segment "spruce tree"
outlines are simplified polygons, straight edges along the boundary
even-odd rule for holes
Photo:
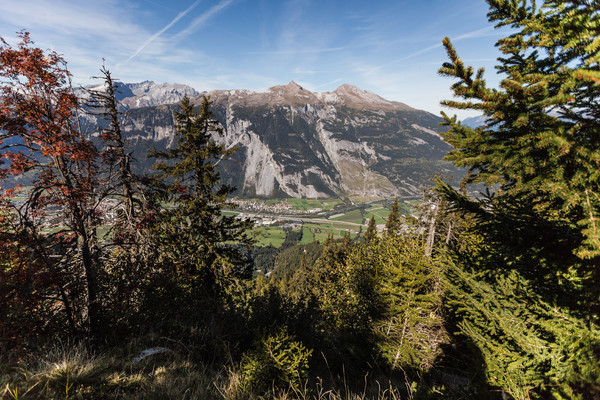
[[[167,201],[173,204],[172,208],[162,211],[158,235],[164,244],[160,257],[163,261],[173,265],[182,273],[192,280],[193,286],[202,286],[215,289],[235,274],[236,270],[243,262],[242,256],[234,243],[250,245],[251,240],[246,231],[253,225],[248,221],[241,221],[232,216],[222,214],[221,210],[228,205],[228,196],[233,193],[234,188],[221,182],[215,165],[219,160],[232,154],[236,149],[226,149],[224,145],[218,144],[213,138],[223,134],[223,129],[211,110],[211,103],[208,97],[204,96],[197,112],[187,95],[182,101],[179,110],[174,113],[177,142],[173,148],[164,152],[153,151],[150,155],[159,159],[154,168],[162,172],[159,179],[163,186]]]
[[[489,18],[500,26],[512,27],[512,33],[496,43],[503,54],[496,69],[504,76],[498,89],[487,87],[483,70],[466,67],[447,37],[443,42],[450,59],[440,70],[441,74],[458,80],[451,88],[461,100],[443,101],[445,106],[481,111],[486,118],[485,125],[475,129],[466,128],[456,118],[443,115],[450,129],[443,138],[454,147],[446,159],[470,170],[465,182],[487,185],[487,192],[474,200],[439,182],[437,187],[451,209],[461,215],[466,231],[458,235],[472,244],[451,243],[454,262],[448,262],[447,296],[460,332],[478,347],[486,362],[489,382],[502,388],[514,398],[594,398],[600,395],[600,376],[598,372],[598,321],[600,310],[597,267],[600,256],[598,221],[600,210],[600,130],[598,101],[600,73],[598,69],[600,42],[597,34],[600,22],[598,1],[544,1],[541,6],[535,1],[486,0],[490,7]]]
[[[382,358],[394,369],[422,372],[431,369],[442,352],[442,346],[447,339],[441,307],[441,290],[438,284],[440,271],[436,261],[425,254],[425,246],[418,237],[406,237],[399,235],[386,235],[374,243],[366,244],[361,250],[354,253],[351,264],[356,268],[361,268],[374,274],[378,312],[372,313],[375,342]]]
[[[398,199],[396,198],[393,203],[391,211],[386,221],[385,227],[388,234],[397,233],[401,227],[399,207]]]
[[[364,239],[365,243],[370,243],[377,239],[377,231],[375,218],[376,217],[372,216],[369,221],[368,227],[366,232],[364,236]]]
[[[487,88],[481,68],[475,75],[471,67],[465,66],[447,37],[443,42],[451,61],[440,68],[440,74],[459,79],[453,86],[454,94],[465,101],[445,101],[441,103],[454,108],[478,110],[485,115],[487,122],[480,128],[470,129],[443,113],[450,130],[443,136],[454,148],[447,158],[457,165],[470,167],[469,183],[483,183],[487,185],[498,185],[500,194],[506,198],[528,198],[534,206],[540,199],[551,208],[547,211],[556,219],[576,226],[581,236],[573,249],[581,259],[592,259],[600,254],[600,228],[598,220],[600,212],[600,139],[600,113],[597,102],[600,92],[598,64],[600,44],[597,34],[600,24],[597,1],[546,1],[538,8],[535,2],[488,0],[490,7],[489,18],[500,26],[511,26],[516,32],[498,41],[498,46],[504,55],[497,68],[504,76],[499,89]]]

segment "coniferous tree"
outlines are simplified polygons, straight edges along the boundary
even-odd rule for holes
[[[377,239],[377,230],[375,218],[376,217],[372,216],[369,221],[369,222],[366,233],[365,232],[364,239],[365,243],[370,243]]]
[[[134,189],[136,185],[136,178],[133,174],[131,168],[131,153],[127,153],[125,140],[122,135],[120,122],[119,118],[121,114],[118,109],[118,102],[116,97],[118,88],[109,70],[103,65],[100,71],[102,75],[100,78],[104,80],[103,90],[90,90],[91,100],[88,105],[94,109],[100,109],[100,114],[108,123],[108,127],[101,130],[99,137],[101,138],[105,146],[102,156],[109,169],[104,172],[108,175],[108,179],[116,188],[120,187],[124,205],[125,219],[130,226],[132,224],[136,214],[135,205],[140,200],[135,198],[136,191]]]
[[[153,151],[150,155],[159,159],[154,168],[162,172],[160,179],[167,201],[173,202],[173,206],[161,213],[161,222],[158,229],[158,237],[164,244],[159,258],[172,265],[191,280],[195,286],[203,286],[214,290],[235,272],[235,268],[242,263],[242,256],[233,243],[242,243],[248,245],[252,242],[246,231],[254,224],[248,221],[241,221],[232,216],[222,214],[221,209],[228,205],[227,198],[235,189],[220,182],[216,164],[221,158],[229,156],[235,151],[217,143],[213,135],[217,137],[223,134],[223,129],[210,109],[211,105],[208,97],[204,96],[197,112],[187,95],[182,101],[179,110],[174,113],[177,142],[173,148],[164,152]]]
[[[489,18],[500,26],[511,26],[513,33],[497,42],[504,55],[496,68],[505,76],[498,89],[486,87],[483,68],[474,73],[472,67],[466,67],[447,38],[443,41],[450,59],[439,71],[443,75],[459,79],[452,87],[455,95],[463,100],[442,102],[447,106],[481,111],[487,119],[482,127],[471,129],[443,113],[449,131],[443,136],[454,148],[447,158],[458,166],[470,167],[467,183],[481,183],[489,187],[485,195],[473,200],[440,182],[438,188],[451,210],[463,216],[465,231],[458,236],[469,240],[472,246],[452,242],[456,261],[449,263],[447,288],[449,301],[461,332],[479,347],[487,365],[488,380],[516,398],[595,398],[600,392],[600,375],[596,373],[598,362],[598,321],[600,310],[598,285],[600,249],[597,217],[600,212],[600,133],[598,98],[600,93],[598,65],[600,42],[596,33],[600,24],[597,1],[566,1],[546,0],[541,4],[531,1],[486,0],[490,7]]]
[[[386,221],[385,229],[388,234],[397,233],[401,227],[399,207],[398,199],[396,198],[393,203],[391,211]]]
[[[352,257],[352,264],[371,271],[375,278],[376,295],[378,310],[372,314],[376,344],[382,356],[392,368],[425,371],[433,367],[437,358],[441,353],[441,347],[447,340],[441,308],[441,288],[436,283],[440,278],[440,269],[435,260],[425,254],[425,247],[419,237],[396,235],[386,235],[379,240],[368,244]]]
[[[505,57],[500,59],[499,71],[506,76],[499,89],[487,88],[481,68],[475,76],[471,67],[465,67],[448,39],[443,39],[451,61],[440,69],[440,74],[460,79],[453,87],[455,94],[466,101],[444,101],[445,105],[482,111],[487,118],[486,125],[476,129],[470,129],[444,114],[450,129],[444,137],[455,148],[447,157],[457,165],[470,167],[469,183],[481,183],[500,186],[495,196],[501,200],[529,202],[538,219],[552,220],[566,240],[560,247],[576,253],[582,259],[593,259],[600,254],[598,215],[600,211],[600,162],[597,156],[600,146],[597,138],[600,127],[597,103],[600,92],[598,85],[598,37],[591,34],[600,24],[596,1],[545,1],[541,7],[536,7],[536,3],[491,1],[489,18],[500,26],[510,26],[518,31],[497,42]]]

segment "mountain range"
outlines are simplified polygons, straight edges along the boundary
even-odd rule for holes
[[[218,142],[238,149],[231,159],[217,161],[222,180],[237,187],[238,195],[246,197],[296,197],[311,198],[344,197],[379,198],[403,195],[418,195],[436,173],[457,177],[463,173],[442,159],[450,148],[439,136],[441,118],[425,111],[415,109],[403,103],[387,100],[373,93],[348,84],[342,85],[332,92],[312,92],[293,82],[286,85],[275,86],[263,92],[244,90],[219,90],[202,93],[211,97],[213,111],[224,128],[224,136],[215,138]],[[185,85],[143,82],[135,84],[119,84],[119,98],[123,112],[122,130],[137,162],[138,172],[150,170],[154,161],[146,158],[145,154],[152,147],[159,149],[169,148],[174,145],[173,112],[185,94],[197,105],[202,100],[201,93]],[[97,123],[103,123],[95,117],[90,116]]]

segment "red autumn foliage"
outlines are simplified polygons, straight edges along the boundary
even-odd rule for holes
[[[7,201],[0,205],[0,215],[4,218],[0,243],[1,258],[0,265],[0,311],[24,306],[32,314],[51,304],[53,312],[63,313],[73,330],[79,321],[86,319],[84,326],[77,327],[95,335],[98,329],[97,281],[94,260],[97,256],[96,229],[99,218],[97,207],[98,170],[97,161],[100,155],[94,145],[83,135],[76,122],[79,102],[72,89],[66,63],[59,54],[35,48],[28,32],[20,32],[20,44],[13,47],[2,39],[0,47],[0,155],[7,167],[0,169],[1,189],[5,197],[11,194],[12,187],[7,186],[7,179],[27,172],[34,173],[33,187],[19,207]],[[60,218],[60,223],[69,235],[44,235],[39,225],[50,206]],[[86,288],[83,296],[79,292],[82,285]],[[79,301],[85,303],[84,307],[75,305]],[[9,321],[12,314],[5,314]]]

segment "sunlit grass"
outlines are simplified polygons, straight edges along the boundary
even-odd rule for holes
[[[192,363],[185,354],[174,351],[152,356],[138,362],[131,361],[142,349],[139,344],[134,343],[100,355],[90,352],[83,344],[73,345],[60,344],[45,352],[41,350],[37,359],[28,360],[15,367],[2,369],[0,395],[0,399],[201,399],[214,399],[221,398],[214,383],[222,379],[220,369],[211,369],[200,363]]]
[[[360,210],[356,209],[346,213],[333,219],[333,220],[341,222],[348,222],[358,224],[362,224],[363,222],[363,218],[362,214]]]
[[[373,215],[375,218],[376,225],[380,225],[385,224],[386,221],[390,213],[391,212],[387,209],[381,206],[377,206],[366,210],[365,215],[365,219],[367,223],[371,218]]]
[[[322,200],[308,199],[297,199],[291,198],[286,201],[291,204],[295,210],[307,211],[313,209],[320,208],[325,211],[331,210],[337,205],[343,202],[339,199],[326,199]]]
[[[285,233],[282,227],[276,226],[265,226],[254,229],[257,234],[255,237],[257,241],[256,244],[258,246],[266,246],[271,245],[275,247],[280,247],[285,240]]]
[[[275,388],[267,395],[248,393],[243,386],[244,378],[236,363],[225,365],[211,365],[193,360],[193,354],[175,345],[166,352],[150,356],[138,362],[132,361],[143,350],[156,344],[157,337],[150,336],[129,341],[117,347],[100,352],[93,352],[83,344],[58,343],[48,348],[38,350],[22,361],[10,364],[0,357],[0,399],[26,400],[41,399],[122,399],[126,400],[141,399],[160,400],[167,399],[216,399],[231,400],[254,399],[351,400],[382,399],[401,400],[397,390],[391,387],[390,383],[380,384],[375,380],[363,390],[355,392],[344,383],[338,384],[316,377],[306,382],[300,390],[291,388]]]

